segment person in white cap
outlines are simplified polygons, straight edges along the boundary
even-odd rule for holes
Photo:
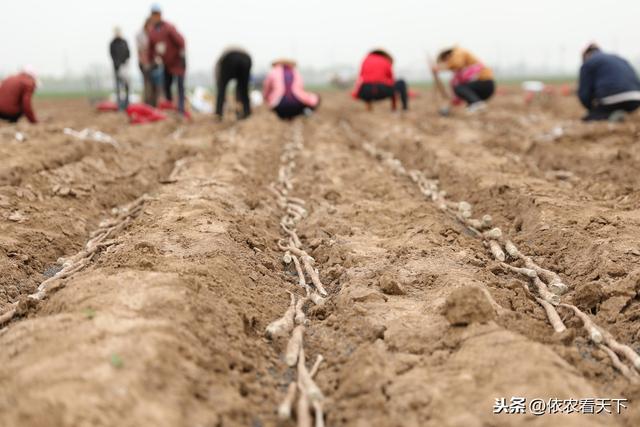
[[[32,66],[25,66],[21,72],[15,75],[8,77],[0,83],[0,120],[4,120],[14,124],[24,115],[32,123],[38,123],[32,105],[32,98],[37,86],[37,76]]]
[[[129,85],[128,78],[126,74],[126,67],[130,57],[130,50],[127,42],[122,36],[120,28],[116,27],[114,30],[114,38],[110,44],[110,54],[113,62],[116,87],[116,96],[119,109],[123,110],[127,108],[129,100]]]

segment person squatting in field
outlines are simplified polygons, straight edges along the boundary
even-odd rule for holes
[[[37,80],[36,75],[32,67],[27,66],[18,74],[6,78],[0,84],[0,120],[4,120],[14,124],[24,115],[32,123],[37,123],[37,119],[32,104],[32,98],[37,86]]]
[[[151,29],[149,33],[149,61],[155,63],[161,63],[164,67],[164,91],[166,99],[169,101],[173,100],[172,90],[173,82],[176,81],[178,90],[178,110],[181,114],[185,114],[185,86],[186,60],[185,39],[177,30],[173,25],[163,20],[162,15],[162,11],[159,5],[153,5],[151,12]]]
[[[382,49],[377,49],[370,52],[365,58],[361,66],[359,75],[352,93],[353,98],[362,100],[366,103],[368,111],[372,109],[372,103],[379,100],[390,99],[394,112],[397,108],[397,96],[399,95],[402,105],[402,110],[408,110],[408,89],[404,79],[396,80],[394,76],[393,67],[393,59],[391,55]]]
[[[232,80],[236,80],[236,101],[242,104],[242,110],[237,110],[237,115],[238,119],[245,119],[251,115],[251,108],[249,96],[249,87],[252,64],[252,60],[249,54],[241,48],[227,48],[222,54],[216,64],[215,69],[215,80],[217,84],[217,96],[215,113],[218,118],[222,119],[224,112],[224,106],[226,98],[226,92],[228,84]]]
[[[469,113],[481,110],[486,107],[485,101],[492,97],[495,91],[495,83],[492,70],[479,61],[475,56],[465,49],[457,47],[444,50],[439,54],[437,64],[433,66],[432,70],[434,74],[444,70],[448,70],[454,73],[453,77],[450,83],[454,94],[452,101],[452,105],[459,105],[466,102]]]
[[[130,58],[130,50],[127,42],[122,36],[122,32],[120,28],[116,27],[114,30],[114,38],[110,44],[110,54],[113,64],[114,69],[116,101],[120,110],[124,110],[127,108],[129,101],[129,83],[126,74],[126,68],[128,61]]]
[[[272,65],[272,69],[266,77],[263,84],[263,96],[268,106],[282,119],[292,119],[303,114],[309,114],[318,108],[320,103],[320,99],[319,95],[307,92],[304,89],[303,80],[296,68],[296,62],[286,59],[276,60]]]
[[[634,111],[640,107],[640,80],[630,63],[619,56],[602,52],[598,45],[592,44],[583,52],[583,64],[580,70],[578,96],[583,106],[588,110],[588,114],[582,119],[586,121],[608,120],[615,121],[623,120],[626,114]]]

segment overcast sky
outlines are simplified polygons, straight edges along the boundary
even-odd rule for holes
[[[616,51],[637,62],[640,58],[640,0],[546,0],[528,1],[506,0],[468,0],[446,1],[418,0],[230,0],[226,1],[166,0],[159,3],[163,6],[165,19],[175,24],[187,39],[188,60],[191,70],[210,70],[217,56],[227,44],[244,45],[253,55],[257,68],[265,67],[276,56],[294,56],[302,66],[322,67],[334,64],[357,65],[366,51],[375,46],[386,47],[395,56],[399,68],[423,68],[425,54],[453,44],[464,45],[479,55],[486,63],[501,66],[520,63],[570,70],[578,66],[580,50],[590,41],[599,41],[606,49]],[[96,64],[109,65],[107,49],[115,25],[121,26],[131,45],[148,12],[151,2],[146,0],[21,0],[2,7],[0,31],[1,72],[13,71],[24,64],[33,64],[41,74],[61,74],[67,71],[79,73]]]

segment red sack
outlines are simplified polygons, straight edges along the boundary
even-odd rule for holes
[[[126,111],[129,117],[132,124],[137,124],[150,123],[164,120],[168,117],[164,113],[148,105],[144,104],[130,104]]]
[[[115,102],[107,101],[103,101],[99,103],[98,103],[96,107],[97,111],[102,112],[117,112],[118,110],[118,106]]]
[[[172,103],[171,101],[166,100],[162,101],[158,104],[158,110],[169,111],[178,111],[177,106]],[[185,111],[184,116],[186,119],[191,120],[192,119],[192,115],[189,111]]]
[[[177,108],[172,102],[167,100],[162,100],[158,105],[158,109],[163,110],[170,110],[174,111],[178,109]]]

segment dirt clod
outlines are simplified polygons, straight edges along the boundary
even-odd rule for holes
[[[384,274],[379,280],[379,287],[384,294],[391,295],[403,295],[407,293],[400,284],[392,275],[388,274]]]
[[[495,318],[495,312],[485,294],[478,287],[472,286],[466,286],[452,292],[445,302],[444,310],[444,314],[448,322],[453,326],[465,326],[475,322],[480,323],[485,323]]]

